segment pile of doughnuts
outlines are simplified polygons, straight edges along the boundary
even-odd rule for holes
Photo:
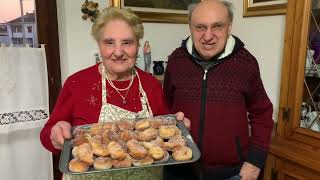
[[[192,151],[187,145],[186,139],[182,134],[180,129],[176,125],[176,120],[166,118],[161,116],[134,121],[124,119],[114,122],[95,123],[90,126],[80,126],[73,131],[72,150],[73,159],[69,163],[69,170],[72,172],[87,172],[91,166],[97,170],[103,170],[113,168],[148,165],[155,163],[164,163],[168,161],[170,154],[175,161],[186,161],[192,159]]]

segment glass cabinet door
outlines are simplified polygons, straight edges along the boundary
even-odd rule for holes
[[[293,180],[320,179],[320,123],[319,119],[320,111],[320,19],[320,0],[288,0],[287,7],[285,35],[284,47],[282,63],[281,86],[280,95],[278,121],[275,127],[276,130],[269,149],[269,154],[265,170],[265,180],[285,180],[289,179]]]
[[[303,93],[301,106],[300,123],[300,127],[314,131],[320,132],[320,117],[319,119],[320,111],[320,0],[313,0],[311,4],[309,26],[306,53],[306,58],[304,78],[303,86]]]

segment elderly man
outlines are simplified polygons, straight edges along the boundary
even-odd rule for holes
[[[233,17],[232,4],[226,1],[212,0],[206,0],[197,4],[190,10],[189,19],[189,27],[192,34],[169,57],[164,83],[164,90],[171,112],[181,111],[185,112],[185,116],[191,120],[191,133],[202,153],[201,161],[192,165],[192,170],[187,169],[191,165],[169,167],[168,175],[170,179],[225,179],[235,176],[239,176],[245,180],[257,179],[264,166],[270,140],[273,123],[272,117],[273,107],[266,93],[261,80],[258,64],[254,56],[247,51],[239,38],[231,35]]]

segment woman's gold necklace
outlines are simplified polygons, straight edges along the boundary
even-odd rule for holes
[[[126,92],[125,96],[124,96],[117,90],[116,90],[119,95],[121,96],[122,100],[122,101],[124,105],[127,104],[126,98],[128,94],[129,90],[129,88]]]
[[[132,69],[131,79],[129,84],[128,87],[121,89],[122,88],[117,88],[109,78],[108,79],[107,72],[105,72],[106,78],[111,87],[113,87],[120,96],[122,99],[123,104],[127,104],[126,98],[128,94],[130,88],[133,83],[134,76],[133,72],[135,71],[133,70]],[[120,92],[121,91],[126,91],[126,93],[124,97]]]

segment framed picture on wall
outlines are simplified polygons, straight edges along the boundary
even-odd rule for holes
[[[144,22],[153,22],[174,23],[188,23],[188,6],[192,3],[199,2],[202,0],[109,0],[111,6],[123,8],[129,8],[135,12]]]
[[[287,0],[243,0],[243,15],[244,17],[257,16],[276,15],[277,14],[285,14],[286,12],[286,8]]]

